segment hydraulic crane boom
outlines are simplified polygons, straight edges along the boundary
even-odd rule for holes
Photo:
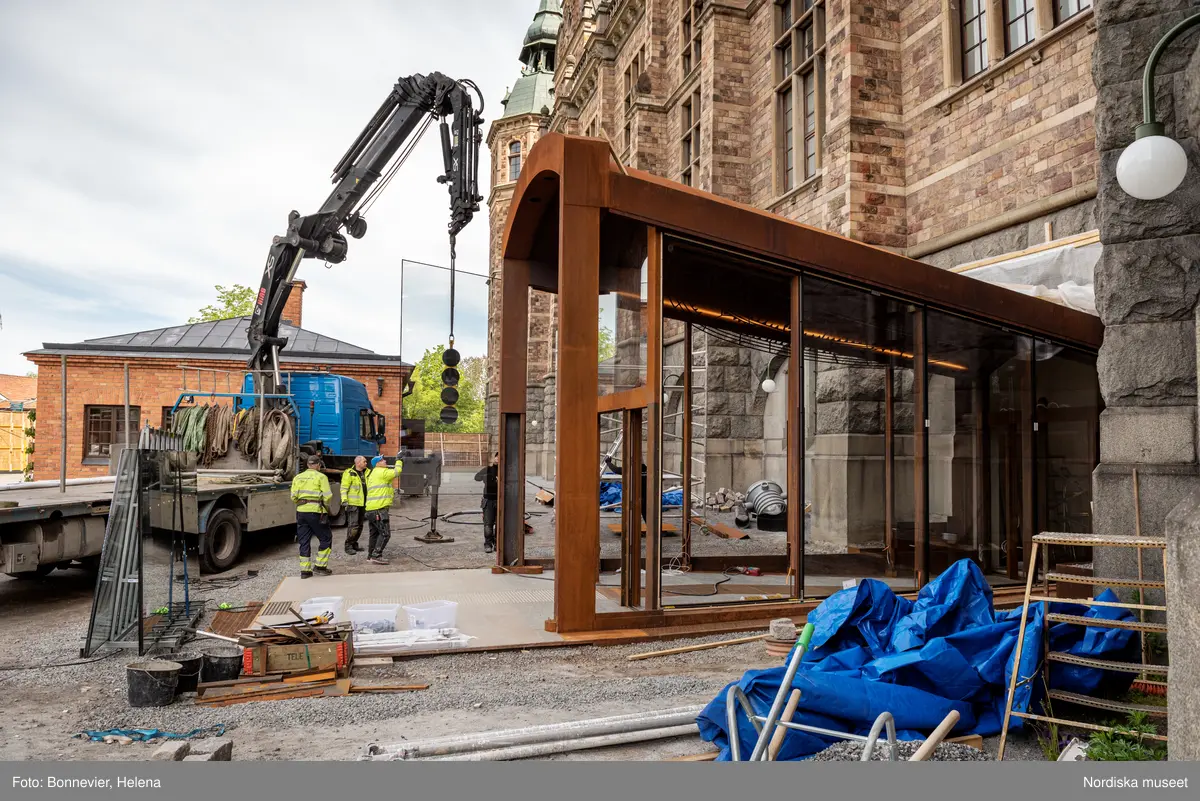
[[[483,96],[473,82],[455,80],[439,73],[402,78],[333,170],[334,189],[317,213],[303,216],[294,210],[289,214],[287,234],[274,237],[251,318],[248,337],[251,349],[250,369],[260,375],[271,371],[279,384],[279,352],[288,341],[279,335],[279,324],[297,268],[303,258],[319,258],[329,263],[340,263],[347,257],[347,237],[362,238],[368,226],[361,212],[386,185],[417,141],[412,142],[394,165],[388,166],[415,130],[419,137],[432,119],[439,119],[445,171],[437,180],[448,185],[450,197],[450,221],[448,227],[452,254],[457,234],[471,221],[483,198],[478,193],[478,157],[482,136]],[[473,104],[472,93],[478,100],[478,108]],[[371,192],[380,177],[383,181]]]

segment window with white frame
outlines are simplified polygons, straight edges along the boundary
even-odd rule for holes
[[[682,7],[681,37],[682,51],[681,59],[683,76],[687,76],[692,70],[700,64],[702,52],[699,19],[703,6],[703,0],[680,0]]]
[[[1061,23],[1079,14],[1093,6],[1093,0],[1055,0],[1055,20],[1056,24]]]
[[[773,47],[773,67],[776,86],[777,190],[786,192],[816,175],[821,163],[820,140],[824,126],[825,0],[775,0],[775,41]]]
[[[1005,30],[1005,54],[1011,54],[1032,41],[1036,35],[1036,5],[1035,0],[1003,0],[1003,15]]]
[[[690,186],[698,186],[700,167],[700,141],[701,93],[697,90],[681,104],[681,183]]]
[[[519,176],[521,168],[521,146],[520,142],[514,141],[509,144],[508,149],[508,177],[509,181],[516,181]]]

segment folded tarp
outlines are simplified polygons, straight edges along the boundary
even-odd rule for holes
[[[898,739],[923,739],[953,709],[961,716],[953,735],[995,735],[1001,730],[1022,610],[995,612],[991,588],[976,563],[964,558],[920,591],[916,602],[899,596],[883,582],[870,579],[830,597],[807,617],[815,627],[810,647],[791,686],[802,694],[794,719],[797,723],[865,735],[880,712],[889,711],[895,718]],[[1085,657],[1138,661],[1141,643],[1134,631],[1056,623],[1049,630],[1051,649]],[[1041,602],[1030,605],[1014,709],[1027,712],[1045,696],[1041,672],[1041,645],[1045,611]],[[1134,675],[1052,662],[1050,688],[1085,694],[1119,692],[1127,689]],[[766,715],[784,677],[785,666],[748,672],[737,682],[759,715]],[[730,759],[726,712],[727,686],[698,717],[701,736],[721,748],[720,760]],[[784,741],[778,760],[802,759],[827,747],[837,740],[791,731]],[[1127,609],[1054,602],[1051,612],[1111,619],[1134,619]],[[757,736],[752,724],[739,712],[739,733],[744,759],[748,759]],[[1109,589],[1099,599],[1119,600]],[[1018,729],[1023,721],[1014,717],[1010,727]]]

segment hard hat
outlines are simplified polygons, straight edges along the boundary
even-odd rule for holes
[[[377,466],[380,462],[384,461],[384,457],[380,456],[375,456],[371,461],[371,466],[373,467]]]

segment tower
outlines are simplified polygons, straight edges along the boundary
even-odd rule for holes
[[[502,239],[514,187],[529,150],[546,130],[554,104],[553,89],[557,39],[562,22],[561,0],[540,0],[540,4],[525,35],[519,57],[522,67],[519,77],[502,102],[505,111],[489,126],[487,142],[491,156],[491,189],[488,200],[490,234],[489,255],[489,331],[487,373],[486,428],[490,436],[492,450],[498,446],[497,414],[498,384],[496,377],[499,351]],[[549,476],[553,468],[543,462],[545,446],[553,444],[545,435],[548,421],[542,416],[545,408],[553,409],[553,389],[547,408],[545,396],[547,386],[552,388],[554,367],[552,322],[555,311],[554,295],[534,291],[530,299],[528,396],[529,416],[527,465],[529,472]]]

